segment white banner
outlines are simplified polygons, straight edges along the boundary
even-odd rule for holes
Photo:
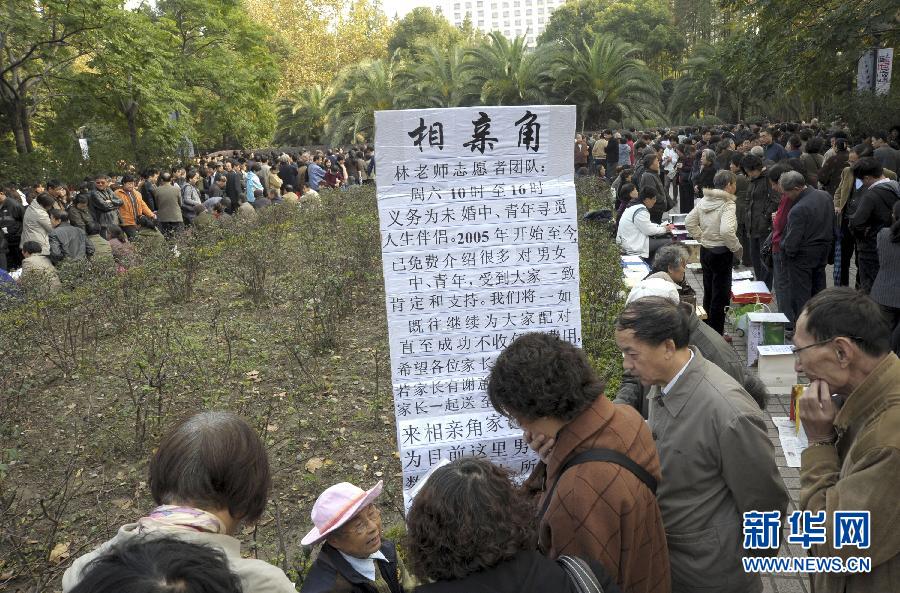
[[[885,95],[889,93],[891,80],[893,57],[893,48],[887,48],[878,50],[875,66],[875,93],[881,95]]]
[[[571,149],[575,131],[575,106],[523,106],[385,111],[376,113],[377,186],[398,444],[403,468],[405,501],[420,478],[439,462],[467,455],[487,458],[522,475],[528,475],[537,459],[523,442],[520,429],[493,409],[486,394],[486,379],[497,356],[517,337],[531,331],[550,332],[581,346],[577,217]]]

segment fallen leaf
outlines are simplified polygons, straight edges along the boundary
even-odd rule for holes
[[[321,468],[324,464],[324,459],[319,457],[313,457],[306,462],[305,467],[307,472],[314,473]]]
[[[127,510],[132,506],[133,502],[131,499],[115,499],[111,501],[113,505],[123,510]]]
[[[69,557],[69,550],[70,542],[56,544],[50,553],[49,562],[57,564]]]
[[[266,430],[268,432],[277,432],[279,428],[277,424],[271,424],[267,425]]]

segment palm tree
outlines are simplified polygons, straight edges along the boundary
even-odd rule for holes
[[[614,37],[604,36],[595,39],[589,46],[586,40],[580,48],[570,44],[570,51],[560,50],[554,60],[555,87],[564,98],[565,102],[577,105],[583,126],[587,123],[604,124],[611,119],[618,121],[641,121],[660,116],[660,83],[658,78],[643,61],[635,57],[637,48]]]
[[[445,108],[471,105],[478,101],[481,87],[473,84],[470,73],[464,66],[465,46],[454,44],[444,47],[422,44],[415,56],[403,65],[397,73],[397,84],[404,88],[397,101],[407,108],[423,108],[432,107]]]
[[[396,108],[401,90],[396,80],[396,61],[391,58],[365,61],[342,70],[333,84],[334,91],[326,102],[329,122],[327,133],[332,144],[338,144],[349,141],[356,141],[358,136],[368,137],[374,130],[374,111]]]
[[[319,144],[324,141],[327,121],[327,112],[326,105],[329,94],[329,89],[323,89],[321,85],[316,84],[299,89],[293,95],[278,101],[277,122],[275,139],[276,143],[305,145],[310,144]]]
[[[548,101],[551,87],[549,67],[551,55],[548,49],[553,47],[547,43],[530,52],[526,46],[524,35],[509,41],[502,33],[496,31],[489,34],[485,41],[465,51],[465,61],[462,69],[471,76],[472,83],[481,89],[480,100],[484,104],[507,105],[542,104]]]

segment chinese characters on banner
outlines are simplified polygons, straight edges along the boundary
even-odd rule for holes
[[[377,188],[389,330],[392,381],[405,499],[418,480],[442,459],[479,455],[523,475],[530,472],[537,460],[523,440],[521,430],[492,408],[485,390],[488,372],[499,353],[521,334],[535,331],[552,332],[580,347],[581,341],[576,203],[571,152],[575,121],[574,106],[523,106],[384,111],[376,113]]]
[[[890,86],[893,61],[893,48],[878,49],[875,67],[875,93],[881,95],[887,95],[890,90]]]

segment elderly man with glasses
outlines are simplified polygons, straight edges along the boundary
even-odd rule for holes
[[[821,518],[827,533],[826,544],[812,544],[810,556],[837,557],[870,557],[872,570],[866,572],[825,572],[811,575],[816,593],[900,591],[900,532],[896,528],[900,515],[897,494],[900,489],[900,359],[889,350],[890,329],[878,305],[865,295],[846,287],[825,289],[810,300],[799,316],[793,340],[797,371],[805,373],[811,382],[800,400],[800,419],[810,442],[801,459],[801,509]],[[869,523],[852,523],[853,513],[866,513]]]

